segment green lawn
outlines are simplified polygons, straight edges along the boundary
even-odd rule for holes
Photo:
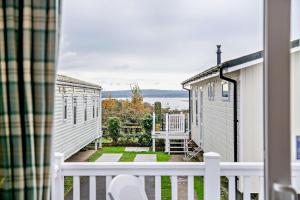
[[[89,162],[94,162],[104,153],[122,153],[122,157],[120,158],[119,162],[133,162],[137,154],[156,154],[157,156],[157,161],[160,162],[167,162],[170,160],[171,156],[165,153],[161,152],[125,152],[125,147],[103,147],[90,156],[88,159]],[[171,200],[171,184],[170,177],[168,176],[162,176],[162,200]],[[197,194],[199,200],[203,200],[203,178],[201,177],[195,177],[194,183],[194,187]],[[72,177],[66,177],[65,180],[65,196],[72,188],[72,186],[73,182]]]
[[[203,200],[204,198],[204,188],[203,181],[203,177],[201,177],[197,176],[199,177],[194,177],[194,188],[197,194],[198,200]]]
[[[119,161],[122,162],[133,162],[137,154],[156,154],[157,156],[157,161],[160,162],[168,162],[171,157],[171,156],[165,153],[161,152],[125,152],[125,147],[102,147],[104,148],[100,149],[91,156],[88,160],[89,162],[93,162],[97,160],[103,153],[121,153],[123,154]],[[170,200],[171,198],[171,184],[170,177],[164,176],[162,178],[162,199],[165,200]]]

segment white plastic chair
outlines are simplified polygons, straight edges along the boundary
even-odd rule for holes
[[[108,196],[109,196],[111,200],[148,200],[145,190],[142,183],[141,182],[137,177],[130,175],[117,175],[111,182],[108,189]]]

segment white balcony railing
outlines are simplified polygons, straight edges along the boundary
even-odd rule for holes
[[[89,177],[89,200],[96,200],[96,177],[101,176],[106,176],[106,189],[114,176],[121,174],[127,174],[139,176],[142,184],[145,184],[145,176],[151,176],[155,177],[155,200],[161,200],[161,176],[171,176],[171,182],[172,200],[178,200],[178,177],[183,176],[187,177],[187,195],[186,199],[190,200],[194,200],[194,176],[204,176],[204,199],[209,199],[219,200],[221,192],[220,181],[222,176],[227,177],[229,181],[228,188],[228,200],[235,200],[235,177],[239,177],[241,190],[244,200],[250,200],[251,193],[253,193],[252,188],[253,183],[251,181],[254,176],[258,181],[259,191],[254,191],[259,193],[259,200],[263,199],[263,163],[221,163],[219,154],[213,153],[206,153],[204,156],[204,162],[192,162],[186,163],[180,162],[138,163],[111,163],[67,162],[69,163],[63,162],[63,155],[56,155],[56,164],[53,178],[52,197],[53,200],[64,200],[64,177],[69,176],[73,176],[73,200],[80,200],[80,177],[87,176]],[[294,163],[292,166],[294,179],[300,176],[300,164]]]

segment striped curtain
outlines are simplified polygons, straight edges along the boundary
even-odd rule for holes
[[[0,0],[0,200],[13,199],[24,199],[28,200],[45,199],[50,199],[50,176],[51,144],[54,98],[55,74],[57,49],[58,21],[59,6],[58,0]]]

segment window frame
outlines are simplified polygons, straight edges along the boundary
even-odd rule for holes
[[[73,97],[72,104],[73,102],[73,109],[72,107],[73,113],[73,125],[76,126],[77,124],[77,110],[78,104],[77,97]]]
[[[200,88],[196,87],[195,94],[195,112],[196,122],[196,126],[200,125],[199,124],[199,116],[198,118],[199,114],[199,104],[198,106],[199,102],[199,89]]]
[[[62,101],[63,107],[63,111],[62,113],[63,115],[62,114],[63,122],[67,121],[68,117],[68,96],[64,95],[63,96]]]
[[[209,82],[207,86],[208,98],[209,101],[214,101],[215,95],[215,84],[212,80],[212,82]]]
[[[88,105],[87,107],[87,102],[88,100],[86,96],[85,95],[83,99],[84,113],[84,121],[85,123],[88,119],[88,113],[87,109]]]
[[[222,81],[221,84],[221,97],[223,101],[230,101],[230,89],[231,91],[230,87],[230,83],[227,81]],[[226,96],[224,96],[224,89],[223,91],[224,87],[223,87],[225,84],[229,85],[228,86],[228,95]]]
[[[96,105],[97,103],[96,108],[96,118],[100,117],[99,116],[99,100],[96,100]]]
[[[92,100],[93,105],[92,116],[94,120],[95,118],[95,108],[96,108],[95,104],[95,100],[94,96]]]

